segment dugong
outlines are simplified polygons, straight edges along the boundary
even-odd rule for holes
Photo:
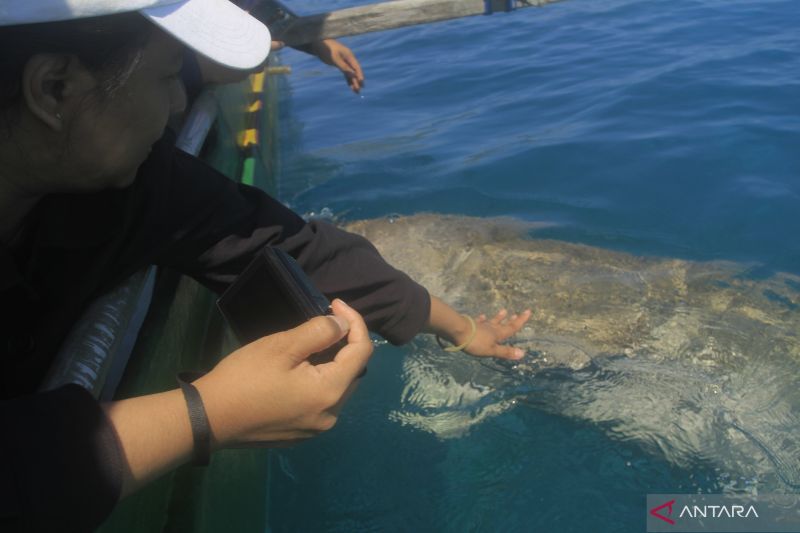
[[[615,439],[632,442],[681,466],[711,465],[733,484],[742,479],[762,489],[796,491],[800,484],[800,276],[787,273],[753,277],[754,265],[725,261],[700,262],[674,258],[644,257],[578,244],[535,238],[539,225],[516,220],[425,214],[351,222],[345,228],[367,237],[389,262],[465,313],[493,312],[502,307],[512,310],[533,309],[532,318],[513,343],[527,350],[526,358],[517,363],[443,354],[432,341],[420,341],[404,363],[402,408],[391,415],[394,419],[431,432],[444,439],[459,436],[487,417],[523,405],[595,423]]]

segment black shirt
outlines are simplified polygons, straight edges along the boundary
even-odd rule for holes
[[[2,313],[0,324],[0,497],[0,530],[9,527],[63,531],[92,529],[104,519],[118,499],[121,482],[121,455],[113,430],[96,401],[83,389],[73,384],[45,393],[35,393],[68,331],[92,300],[148,264],[169,266],[191,276],[218,293],[225,289],[262,246],[278,246],[294,256],[319,288],[331,298],[340,297],[362,313],[369,327],[397,345],[408,341],[426,325],[431,304],[427,291],[384,262],[369,241],[321,222],[307,222],[258,189],[234,183],[195,158],[175,149],[167,138],[157,143],[133,185],[125,189],[86,194],[53,195],[43,198],[26,219],[22,236],[12,248],[0,247],[0,289]]]

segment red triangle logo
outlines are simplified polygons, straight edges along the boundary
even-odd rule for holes
[[[667,514],[670,515],[672,514],[673,506],[675,502],[675,498],[657,507],[650,509],[649,513],[654,516],[670,524],[670,525],[674,525],[675,521],[668,517],[661,514],[660,513],[661,510],[666,508],[668,509]]]

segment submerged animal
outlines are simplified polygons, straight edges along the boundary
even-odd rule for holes
[[[392,417],[447,438],[461,435],[481,420],[522,403],[551,412],[596,423],[615,438],[636,443],[684,468],[708,462],[725,475],[745,478],[771,490],[797,489],[800,479],[800,277],[783,272],[753,279],[753,265],[724,261],[700,262],[669,258],[643,257],[577,244],[534,238],[538,225],[507,219],[486,219],[430,214],[353,222],[346,228],[370,239],[388,261],[466,313],[475,314],[505,307],[512,310],[533,309],[533,317],[513,342],[528,351],[524,361],[513,363],[443,355],[431,344],[422,343],[405,362],[403,408]]]

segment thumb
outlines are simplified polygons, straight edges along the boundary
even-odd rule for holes
[[[276,343],[276,351],[283,356],[288,357],[292,366],[299,364],[307,359],[311,355],[327,348],[344,337],[349,331],[350,327],[347,320],[333,315],[327,315],[313,318],[295,328],[264,338],[263,341]]]

